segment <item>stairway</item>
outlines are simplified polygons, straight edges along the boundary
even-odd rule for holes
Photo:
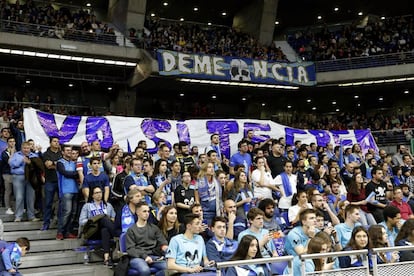
[[[113,271],[102,264],[103,260],[102,255],[97,252],[89,252],[89,264],[84,264],[85,249],[82,245],[82,241],[79,239],[55,240],[57,226],[52,224],[52,229],[45,231],[40,231],[43,222],[30,222],[26,221],[20,222],[14,222],[14,215],[5,215],[5,209],[0,207],[0,219],[2,219],[4,227],[3,239],[9,242],[14,241],[19,237],[26,237],[30,240],[31,246],[29,253],[22,259],[22,263],[18,270],[25,276],[51,276],[56,275],[99,276],[108,276],[113,275]]]
[[[288,42],[284,40],[277,40],[279,41],[275,41],[275,43],[276,47],[280,47],[283,52],[286,56],[289,61],[292,62],[296,62],[300,59],[294,49],[290,46]]]

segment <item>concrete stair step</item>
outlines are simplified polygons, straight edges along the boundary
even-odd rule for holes
[[[33,230],[40,230],[43,224],[43,222],[42,221],[34,222],[28,221],[24,221],[22,222],[7,222],[3,223],[4,227],[4,232],[18,231]],[[55,224],[51,224],[50,227],[50,229],[56,229],[57,226]]]
[[[13,215],[8,215],[4,214],[4,212],[3,212],[1,213],[0,214],[0,219],[4,222],[2,223],[9,222],[13,222],[15,218],[15,216]]]
[[[17,238],[22,237],[27,237],[30,241],[39,240],[52,240],[56,238],[56,234],[57,234],[56,230],[50,230],[42,231],[38,230],[34,230],[16,231],[4,232],[4,240],[9,241],[15,241]]]
[[[82,265],[77,264],[73,265],[67,265],[47,267],[36,268],[32,268],[20,269],[19,272],[26,276],[55,276],[65,275],[88,276],[112,276],[113,272],[111,269],[107,268],[100,264],[96,264]]]
[[[80,248],[82,244],[82,240],[80,239],[68,239],[64,240],[38,240],[32,241],[30,242],[31,246],[30,253],[49,252],[53,251],[72,250],[78,248]]]
[[[81,264],[84,262],[84,258],[85,252],[79,252],[71,250],[66,251],[44,252],[35,253],[31,253],[22,258],[22,263],[20,268],[26,268],[43,267],[61,265],[77,264]],[[89,262],[94,263],[98,262],[101,263],[103,262],[103,258],[100,254],[93,252],[89,252]]]

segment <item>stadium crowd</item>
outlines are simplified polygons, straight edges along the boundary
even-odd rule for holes
[[[370,16],[366,23],[360,20],[356,21],[351,24],[336,25],[331,27],[325,26],[318,29],[312,29],[312,27],[298,31],[288,36],[288,41],[302,59],[313,61],[332,60],[355,57],[362,57],[392,53],[409,52],[414,49],[413,38],[414,33],[412,28],[414,17],[410,14],[409,16],[389,17],[391,18],[381,19],[377,16]]]
[[[158,151],[152,155],[148,152],[145,139],[139,142],[133,152],[124,152],[116,143],[106,152],[102,151],[99,141],[84,142],[78,147],[61,144],[58,137],[50,137],[50,146],[45,150],[40,148],[24,133],[23,117],[14,117],[1,130],[2,199],[8,215],[15,215],[15,222],[44,220],[41,230],[48,230],[57,219],[57,240],[80,238],[103,240],[104,265],[113,265],[110,255],[111,239],[120,236],[129,256],[129,265],[139,276],[160,273],[167,268],[183,273],[204,273],[201,275],[215,275],[214,264],[222,261],[288,255],[295,256],[294,275],[300,271],[298,254],[404,245],[412,242],[414,176],[413,157],[405,145],[399,145],[396,153],[388,153],[383,149],[377,152],[370,148],[364,154],[359,144],[343,149],[339,146],[295,143],[288,146],[283,138],[272,139],[259,143],[254,143],[254,131],[250,130],[238,144],[238,151],[228,158],[221,153],[219,134],[211,134],[209,147],[202,149],[182,141],[170,148],[162,140],[157,144]],[[361,265],[358,258],[341,257],[337,261],[313,260],[306,268],[308,272],[357,266]],[[265,275],[284,272],[285,266],[276,263],[269,265],[242,266],[238,268]],[[391,252],[380,257],[378,262],[386,263],[413,259],[410,254]],[[226,271],[227,275],[237,275],[238,271],[232,268]]]
[[[0,26],[2,31],[41,36],[52,38],[83,41],[110,44],[116,44],[116,39],[114,29],[109,27],[107,23],[99,21],[95,15],[87,10],[82,9],[75,11],[68,7],[63,6],[56,9],[50,2],[40,2],[28,0],[21,4],[19,0],[16,1],[0,0],[0,16],[1,22]]]
[[[137,43],[143,42],[143,47],[151,52],[155,53],[157,49],[162,49],[188,53],[199,53],[223,56],[232,56],[244,58],[251,58],[265,60],[272,62],[279,61],[288,61],[282,50],[274,45],[263,45],[253,36],[235,29],[223,26],[212,26],[183,22],[166,21],[151,17],[146,22],[146,31],[141,31],[130,28],[130,38]]]

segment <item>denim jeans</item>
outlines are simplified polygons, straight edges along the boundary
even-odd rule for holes
[[[34,211],[35,193],[33,188],[29,182],[25,180],[25,175],[13,175],[13,189],[15,197],[16,203],[16,208],[15,215],[16,219],[21,219],[23,215],[24,205],[26,201],[27,212],[27,216],[29,220],[35,218]]]
[[[43,215],[43,219],[44,225],[50,225],[50,221],[52,216],[52,209],[54,201],[54,197],[57,192],[58,194],[58,183],[56,182],[46,182],[44,186],[44,195],[45,199],[44,206]]]
[[[152,264],[148,264],[144,259],[140,258],[132,258],[130,261],[130,265],[132,269],[139,271],[138,275],[143,276],[150,276],[151,274],[150,267],[153,267],[157,269],[157,271],[154,275],[164,275],[164,270],[166,270],[167,266],[165,261],[161,261],[153,262]]]
[[[13,183],[13,180],[12,175],[8,174],[3,174],[4,186],[4,201],[6,209],[11,208],[12,193],[13,189],[12,187]]]
[[[58,227],[58,233],[60,233],[64,235],[67,234],[72,233],[73,229],[72,223],[75,218],[77,207],[77,200],[78,194],[71,193],[67,193],[62,195],[62,196],[59,200],[59,213],[58,218],[59,216]]]

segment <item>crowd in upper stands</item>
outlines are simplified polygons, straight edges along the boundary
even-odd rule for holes
[[[116,44],[116,40],[114,30],[108,24],[97,19],[95,15],[88,10],[80,9],[75,11],[68,7],[62,7],[56,8],[50,3],[39,3],[32,0],[28,0],[21,4],[19,0],[14,2],[7,0],[1,0],[0,5],[0,18],[3,20],[1,26],[3,31],[42,36],[46,37],[73,40],[110,44]]]
[[[325,26],[318,29],[312,29],[312,27],[298,31],[293,34],[288,36],[288,41],[302,59],[313,61],[332,60],[355,57],[364,57],[391,53],[408,52],[414,50],[414,43],[413,41],[414,31],[413,27],[414,17],[411,15],[381,19],[376,16],[370,16],[366,23],[360,21],[356,21],[351,24],[336,25],[331,27]]]
[[[281,49],[273,44],[271,45],[263,45],[253,36],[235,29],[223,26],[212,26],[182,22],[165,21],[150,17],[146,22],[146,30],[142,32],[131,29],[130,38],[131,36],[134,40],[139,33],[139,40],[143,41],[144,48],[153,51],[160,49],[172,50],[180,52],[191,53],[198,53],[225,56],[229,56],[258,59],[270,61],[287,61],[286,57]]]
[[[279,256],[286,254],[295,256],[293,270],[300,270],[298,254],[404,245],[412,240],[414,177],[413,156],[404,144],[399,145],[395,153],[388,153],[384,150],[362,149],[359,144],[343,148],[329,143],[325,145],[305,144],[298,140],[292,145],[286,144],[284,138],[272,138],[262,142],[255,142],[255,133],[250,129],[238,144],[238,151],[230,156],[223,155],[219,134],[211,134],[210,145],[203,149],[182,141],[170,147],[161,139],[157,145],[158,152],[149,154],[146,140],[139,141],[133,152],[124,152],[116,143],[107,151],[102,150],[99,141],[83,142],[77,147],[61,144],[59,137],[50,137],[50,146],[46,149],[38,148],[37,142],[26,136],[21,111],[5,112],[3,117],[13,116],[9,122],[3,122],[0,139],[3,181],[1,198],[8,214],[15,216],[15,223],[27,219],[33,221],[43,220],[42,230],[50,229],[56,216],[58,226],[56,239],[77,239],[81,234],[84,238],[102,240],[105,265],[113,265],[110,256],[111,239],[118,236],[130,258],[130,268],[140,275],[146,275],[169,268],[184,273],[202,272],[214,276],[214,263],[226,260]],[[360,266],[358,259],[344,257],[338,261],[321,266],[319,262],[312,261],[314,265],[306,268],[308,272],[313,271]],[[268,266],[240,267],[258,273],[283,273],[286,267],[276,264]],[[403,253],[391,252],[380,256],[378,263],[390,263],[413,258]],[[54,208],[54,193],[58,194],[59,208]],[[237,270],[227,269],[227,275],[237,275]],[[365,236],[360,243],[358,233]]]

